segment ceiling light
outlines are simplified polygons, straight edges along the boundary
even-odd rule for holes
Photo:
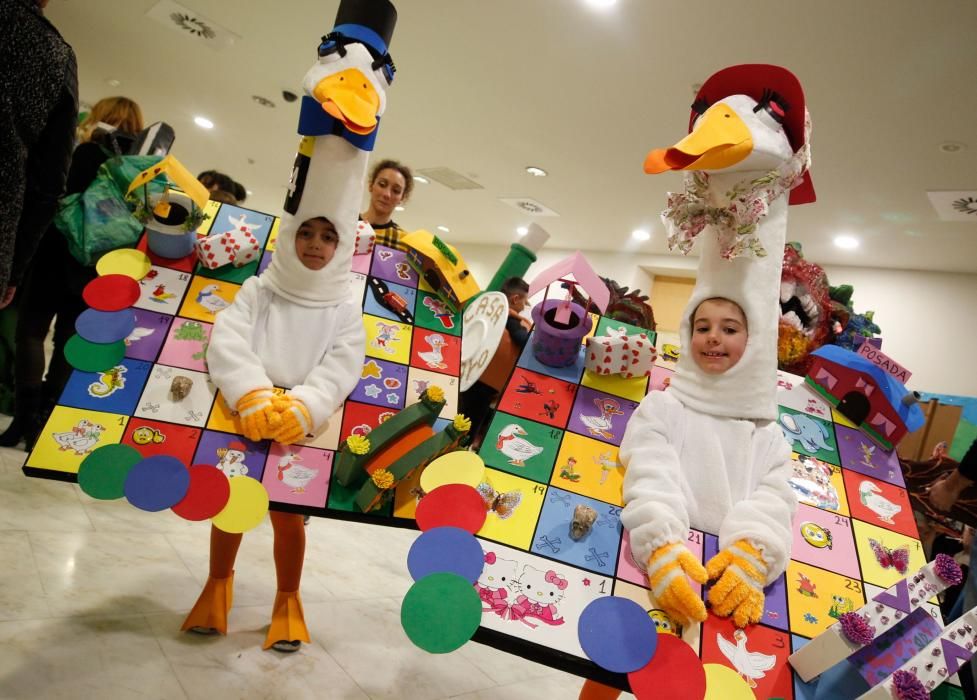
[[[119,80],[115,79],[107,79],[106,82],[109,86],[114,87],[118,87],[122,84]]]
[[[858,239],[849,235],[839,235],[834,238],[834,244],[838,247],[847,250],[852,250],[858,248],[860,244]]]
[[[269,99],[259,95],[252,95],[252,100],[258,104],[264,107],[274,108],[276,106],[274,102]]]
[[[451,230],[447,227],[442,225],[438,225],[437,228],[438,230],[443,232],[448,234]]]
[[[214,123],[210,120],[202,116],[198,116],[194,118],[194,123],[200,127],[206,129],[211,129],[214,127]]]
[[[414,181],[423,184],[429,184],[430,180],[422,176],[418,175],[414,175],[413,177]]]
[[[959,142],[955,142],[951,141],[942,143],[939,146],[940,151],[947,153],[955,153],[963,150],[966,148],[966,144]]]
[[[586,0],[586,3],[592,7],[599,9],[606,9],[615,5],[618,0]]]
[[[631,234],[632,238],[639,241],[646,241],[650,239],[651,235],[647,230],[639,229],[634,229]]]
[[[400,212],[405,211],[405,207],[404,207],[400,205],[396,205],[394,210]]]
[[[531,175],[535,177],[543,177],[547,176],[547,172],[541,168],[534,166],[526,166],[526,172]]]
[[[250,196],[251,195],[253,195],[253,191],[249,189],[247,191],[246,189],[246,194]]]
[[[528,227],[518,227],[516,231],[519,236],[525,236],[528,232]]]

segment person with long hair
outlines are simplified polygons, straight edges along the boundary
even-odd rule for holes
[[[52,223],[43,234],[21,290],[16,331],[15,382],[15,418],[0,437],[0,446],[13,447],[24,439],[26,449],[30,449],[73,370],[64,357],[64,346],[73,333],[76,319],[87,307],[81,296],[84,286],[97,276],[95,269],[81,264],[70,254],[65,235]],[[127,97],[110,97],[98,101],[75,131],[79,142],[73,153],[66,186],[67,194],[84,192],[96,177],[99,168],[114,151],[106,139],[113,137],[120,141],[143,130],[143,117],[139,105]],[[54,351],[45,377],[44,342],[54,320]]]

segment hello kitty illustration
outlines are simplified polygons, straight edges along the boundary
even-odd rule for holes
[[[516,603],[510,607],[510,615],[511,619],[520,621],[533,629],[539,626],[529,621],[530,617],[552,626],[562,625],[565,621],[559,614],[556,604],[562,600],[568,584],[568,580],[553,570],[542,571],[526,564],[512,589],[517,593]]]
[[[508,618],[509,603],[508,598],[509,586],[515,584],[517,569],[517,561],[498,558],[494,552],[487,552],[484,557],[484,567],[475,585],[476,590],[483,603],[483,612],[494,612],[504,619]]]

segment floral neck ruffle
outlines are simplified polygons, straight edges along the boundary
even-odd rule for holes
[[[696,238],[707,225],[713,227],[719,239],[721,256],[726,260],[749,254],[763,258],[768,254],[756,233],[759,221],[768,213],[770,203],[791,189],[808,169],[811,161],[810,141],[811,125],[810,114],[805,110],[804,145],[779,167],[755,179],[741,181],[725,194],[726,206],[713,206],[709,203],[710,175],[701,171],[690,171],[685,174],[685,193],[669,193],[666,207],[661,216],[667,231],[667,240],[670,251],[677,247],[683,254],[689,254]]]

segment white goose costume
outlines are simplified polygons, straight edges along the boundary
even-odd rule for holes
[[[303,83],[308,95],[303,98],[298,132],[303,135],[296,158],[272,263],[261,276],[247,280],[229,308],[217,315],[207,355],[209,373],[232,407],[250,391],[275,386],[290,388],[290,393],[305,404],[315,427],[322,426],[355,387],[364,360],[365,338],[360,302],[351,297],[350,276],[356,226],[369,155],[385,105],[385,92],[393,78],[393,66],[386,49],[396,21],[396,11],[387,0],[363,0],[341,3],[333,32],[322,39],[317,63],[306,73]],[[302,222],[321,215],[333,224],[340,238],[333,258],[322,270],[310,270],[296,257],[295,234]]]
[[[789,555],[796,499],[790,486],[790,450],[776,422],[776,377],[779,289],[789,193],[792,204],[815,199],[807,172],[809,153],[803,92],[796,78],[782,67],[749,65],[727,68],[709,78],[698,94],[690,123],[690,135],[673,148],[652,152],[646,160],[645,171],[688,170],[686,193],[671,196],[663,218],[670,229],[669,243],[689,252],[693,238],[703,230],[697,283],[679,327],[683,351],[669,389],[648,394],[628,423],[619,454],[625,467],[623,524],[629,529],[634,558],[643,565],[660,545],[685,541],[689,527],[718,535],[720,551],[742,538],[750,541],[763,557],[768,585],[784,571]],[[748,340],[742,359],[724,374],[702,373],[691,356],[691,316],[702,301],[716,296],[732,300],[742,308],[748,323]]]

